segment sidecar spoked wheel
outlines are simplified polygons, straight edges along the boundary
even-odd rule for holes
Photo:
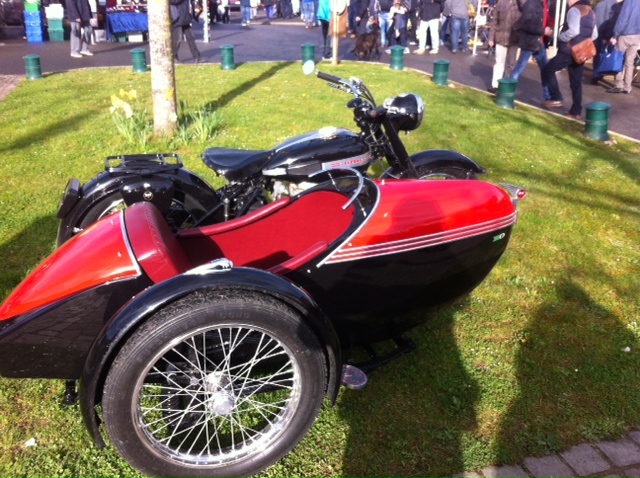
[[[427,166],[423,166],[416,168],[419,179],[435,180],[452,179],[459,179],[466,180],[464,179],[474,180],[478,178],[475,173],[461,169],[449,167],[442,167],[430,168]]]
[[[323,350],[318,340],[297,312],[265,296],[249,293],[239,295],[208,292],[188,297],[156,314],[132,336],[118,353],[106,379],[103,398],[103,416],[106,429],[112,443],[125,460],[145,474],[156,476],[245,476],[254,474],[279,460],[301,440],[317,417],[324,397],[327,370]]]

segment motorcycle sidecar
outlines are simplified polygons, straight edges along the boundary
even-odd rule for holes
[[[94,441],[101,443],[96,405],[102,402],[102,417],[111,443],[130,464],[148,475],[195,476],[253,475],[281,458],[301,440],[318,415],[324,396],[335,399],[342,378],[341,348],[351,344],[389,338],[416,324],[393,321],[403,307],[423,307],[425,319],[430,311],[466,294],[484,279],[505,249],[516,217],[514,201],[502,188],[477,181],[371,181],[357,176],[338,178],[291,198],[284,198],[243,217],[225,223],[182,231],[175,237],[157,207],[141,202],[99,221],[65,243],[27,277],[0,307],[0,375],[7,377],[80,379],[81,410]]]

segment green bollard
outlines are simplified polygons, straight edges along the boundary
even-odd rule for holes
[[[504,108],[513,109],[514,107],[515,93],[518,80],[513,79],[509,78],[504,78],[497,81],[499,82],[498,91],[496,97],[496,104]]]
[[[40,57],[37,55],[27,55],[22,58],[24,58],[26,73],[26,78],[30,80],[38,79],[42,78],[40,61]]]
[[[313,61],[315,64],[315,48],[314,44],[306,43],[302,45],[302,61],[303,65],[306,61]]]
[[[394,70],[403,70],[404,66],[403,67],[404,47],[399,45],[395,45],[390,48],[391,52],[390,68]]]
[[[446,60],[440,60],[434,60],[433,80],[436,85],[441,86],[447,86],[448,69],[449,69],[450,62]]]
[[[133,73],[143,73],[148,71],[146,60],[146,51],[142,48],[138,48],[131,50],[133,68]]]
[[[584,136],[601,141],[605,141],[609,140],[608,129],[608,123],[610,104],[602,102],[594,102],[586,105],[586,118]]]
[[[234,56],[234,47],[231,45],[223,45],[220,47],[221,53],[221,70],[231,70],[235,69]]]

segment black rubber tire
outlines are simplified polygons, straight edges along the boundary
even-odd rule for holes
[[[470,171],[457,168],[447,167],[439,167],[431,169],[427,166],[422,166],[417,168],[416,167],[419,179],[434,180],[444,179],[471,180],[476,180],[477,178],[476,174]]]
[[[278,461],[302,439],[314,422],[320,410],[326,389],[327,369],[323,348],[314,334],[298,313],[275,300],[261,294],[207,291],[196,293],[158,312],[129,338],[117,355],[107,375],[103,398],[103,418],[111,443],[125,460],[143,473],[152,476],[251,476]]]

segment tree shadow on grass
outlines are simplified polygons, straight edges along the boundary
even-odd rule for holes
[[[516,374],[519,386],[519,394],[502,418],[495,449],[498,464],[519,463],[526,456],[554,453],[585,441],[609,438],[639,424],[640,420],[637,398],[640,393],[638,340],[626,325],[625,320],[591,298],[588,292],[572,278],[581,276],[581,271],[568,270],[556,287],[557,297],[541,305],[538,312],[524,330],[522,344],[516,355]]]
[[[27,273],[43,260],[55,248],[55,239],[58,220],[55,216],[48,215],[40,218],[18,231],[9,239],[0,245],[0,302],[5,299],[2,291],[10,292],[23,280]]]
[[[51,138],[77,129],[77,125],[83,123],[91,118],[92,112],[86,110],[82,111],[77,111],[72,118],[68,117],[64,117],[52,122],[47,122],[43,128],[28,128],[24,130],[22,134],[16,136],[5,142],[5,146],[0,148],[0,153],[9,153],[15,150],[19,150],[29,148],[35,143],[44,143]]]
[[[222,108],[231,102],[236,98],[246,93],[264,81],[276,75],[281,70],[290,67],[290,63],[279,62],[271,65],[270,68],[261,73],[254,78],[239,85],[235,88],[225,93],[210,104],[217,108]],[[236,64],[237,67],[241,67],[243,64]]]

